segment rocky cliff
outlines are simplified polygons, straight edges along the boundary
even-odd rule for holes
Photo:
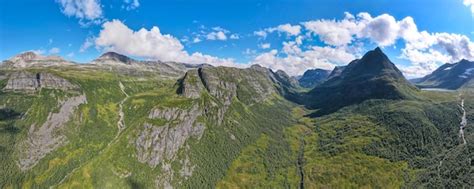
[[[2,90],[13,91],[34,91],[43,88],[51,89],[70,90],[76,89],[80,88],[76,85],[71,83],[65,79],[46,72],[42,73],[34,73],[26,71],[15,72],[11,73],[9,77],[6,85]]]

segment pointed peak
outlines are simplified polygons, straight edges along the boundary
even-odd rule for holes
[[[383,53],[382,49],[380,47],[376,47],[373,51]]]

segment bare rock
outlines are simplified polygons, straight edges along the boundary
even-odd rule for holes
[[[192,98],[195,99],[200,97],[201,93],[205,88],[203,84],[199,75],[198,70],[192,70],[187,72],[181,82],[180,90],[179,93],[188,98]]]
[[[200,138],[204,131],[205,127],[203,124],[196,122],[197,118],[201,113],[198,106],[195,106],[187,110],[176,108],[155,109],[150,113],[149,118],[152,119],[162,119],[166,120],[166,124],[163,126],[157,126],[147,123],[144,125],[144,129],[139,135],[139,136],[135,142],[138,160],[143,163],[147,163],[150,167],[154,167],[166,160],[173,160],[175,157],[178,151],[185,143],[189,138],[193,137]]]
[[[6,61],[4,61],[4,65],[1,65],[7,68],[18,68],[37,67],[61,66],[64,65],[74,65],[73,63],[65,60],[58,56],[44,56],[36,54],[33,52],[27,52],[17,55]]]
[[[30,127],[27,138],[25,141],[19,144],[20,146],[19,160],[18,164],[21,170],[24,171],[32,168],[43,158],[49,153],[66,143],[67,140],[65,136],[61,135],[59,131],[61,130],[70,119],[71,116],[80,104],[86,103],[86,97],[83,95],[79,95],[68,99],[61,103],[60,109],[58,113],[50,113],[45,123],[38,127],[34,124]]]
[[[41,88],[53,89],[68,90],[79,89],[78,86],[71,83],[65,79],[54,75],[49,73],[34,73],[23,71],[15,72],[10,75],[6,85],[3,90],[12,91],[33,91],[38,90]]]

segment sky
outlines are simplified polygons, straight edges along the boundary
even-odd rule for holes
[[[365,52],[379,46],[409,79],[426,75],[444,63],[453,63],[463,59],[474,60],[474,0],[273,0],[230,0],[226,1],[194,0],[0,0],[0,60],[6,60],[22,52],[33,51],[42,55],[58,55],[75,62],[86,63],[108,51],[114,51],[141,60],[156,60],[192,63],[206,63],[218,66],[246,67],[253,64],[258,64],[276,70],[282,70],[291,75],[301,75],[305,70],[317,68],[330,69],[348,64],[352,60],[361,57]]]

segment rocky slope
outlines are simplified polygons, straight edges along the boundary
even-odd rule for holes
[[[466,145],[458,135],[461,113],[458,94],[420,91],[408,84],[399,71],[380,50],[376,49],[346,66],[335,69],[328,80],[308,93],[302,93],[297,82],[283,71],[275,71],[256,65],[245,69],[153,61],[139,61],[114,53],[107,53],[94,64],[16,68],[0,68],[0,171],[0,188],[108,188],[112,187],[137,188],[298,188],[414,188],[418,186],[432,188],[468,188],[473,187],[470,156],[473,152],[472,110],[474,102],[466,90],[464,94],[467,125],[464,130]],[[338,107],[313,118],[315,108]],[[301,103],[312,109],[294,103]]]
[[[18,68],[38,67],[53,66],[59,66],[72,65],[73,63],[69,61],[67,61],[58,56],[44,56],[36,54],[33,52],[26,52],[15,56],[8,60],[3,61],[1,65],[0,64],[1,67],[13,69]]]
[[[15,72],[12,72],[9,76],[5,86],[2,90],[11,91],[34,91],[39,90],[42,88],[51,89],[70,90],[79,89],[79,86],[71,83],[65,79],[54,75],[50,73],[44,72],[33,73],[28,71],[19,71]]]
[[[301,103],[306,104],[310,107],[334,110],[347,105],[356,104],[369,99],[407,99],[415,96],[416,88],[408,82],[400,71],[387,57],[379,47],[368,52],[359,60],[354,60],[340,71],[335,70],[328,80],[310,91]]]
[[[313,88],[317,85],[322,83],[323,82],[327,79],[331,72],[332,71],[320,69],[310,69],[305,72],[302,77],[298,79],[299,84],[303,87],[308,88]],[[333,69],[336,70],[338,69]]]
[[[441,66],[430,74],[422,78],[416,80],[415,83],[417,86],[425,88],[436,88],[455,89],[459,89],[464,85],[468,83],[474,78],[474,61],[462,60],[460,62],[454,63],[448,63]]]

